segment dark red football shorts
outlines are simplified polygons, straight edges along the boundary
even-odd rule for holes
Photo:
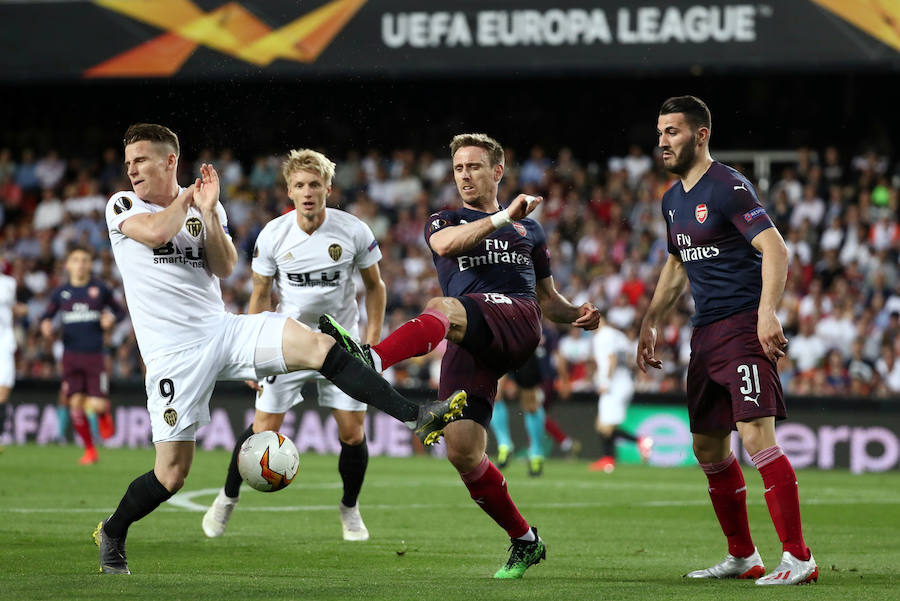
[[[88,396],[104,398],[108,397],[108,380],[104,353],[80,353],[64,352],[62,360],[62,376],[63,384],[68,396],[76,394],[84,394]]]
[[[540,342],[541,330],[541,312],[536,300],[494,293],[476,293],[457,297],[467,310],[467,332],[462,344],[448,343],[441,367],[439,398],[445,398],[460,388],[468,393],[472,407],[463,415],[485,425],[489,422],[491,409],[497,393],[497,382],[502,375],[524,364],[532,355]],[[476,414],[479,400],[490,405]]]
[[[687,395],[691,432],[702,432],[737,429],[734,423],[760,417],[772,416],[783,420],[786,416],[783,393],[776,365],[765,355],[757,336],[757,310],[735,314],[723,319],[694,329],[691,340],[691,355],[687,376]]]

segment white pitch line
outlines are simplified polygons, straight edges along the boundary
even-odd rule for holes
[[[576,502],[531,504],[527,505],[531,510],[548,509],[584,509],[618,507],[684,507],[709,506],[709,499],[647,501],[635,503],[595,502]],[[220,489],[216,488],[180,493],[168,501],[160,510],[171,512],[185,510],[195,512],[207,511],[208,506],[192,502],[193,497],[216,494]],[[100,514],[108,514],[113,508],[0,508],[0,513],[32,514],[47,514],[51,513],[68,514],[93,513]],[[365,504],[366,511],[393,511],[409,509],[451,509],[468,507],[469,503],[451,504],[419,503],[407,504]],[[896,505],[896,498],[876,499],[851,498],[837,499],[822,499],[813,498],[802,501],[806,505],[829,505],[833,506],[852,505]],[[241,512],[303,512],[334,511],[335,504],[322,505],[258,506],[242,507]],[[763,505],[762,501],[748,501],[748,505]]]

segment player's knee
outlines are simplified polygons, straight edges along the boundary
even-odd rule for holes
[[[429,299],[425,306],[426,310],[436,311],[446,316],[450,323],[451,327],[455,326],[459,327],[465,325],[465,310],[462,304],[458,299],[451,297],[437,297]]]
[[[357,429],[352,429],[348,431],[346,430],[339,433],[339,438],[342,443],[349,446],[359,446],[364,440],[364,432],[362,428]]]
[[[749,455],[753,455],[766,448],[772,445],[766,444],[766,436],[757,429],[753,428],[743,430],[741,438],[742,445]]]
[[[284,414],[263,413],[257,412],[253,424],[253,431],[256,433],[262,432],[270,430],[274,431],[278,431],[281,427],[284,418]]]
[[[466,473],[471,471],[478,467],[484,454],[481,450],[465,447],[453,447],[448,445],[447,452],[447,457],[450,462],[459,473]]]
[[[693,446],[693,451],[695,456],[699,463],[715,463],[724,460],[720,445],[716,445],[694,441]]]
[[[292,320],[288,320],[289,325],[285,328],[283,336],[283,352],[286,365],[289,371],[295,371],[303,369],[319,369],[323,364],[327,353],[335,343],[334,339],[327,335],[315,332]]]
[[[449,305],[446,301],[449,299],[446,297],[435,297],[430,299],[426,302],[425,309],[436,311],[447,315],[449,319]]]
[[[177,465],[171,465],[158,468],[155,471],[158,480],[168,491],[174,494],[183,487],[189,471],[189,467]]]

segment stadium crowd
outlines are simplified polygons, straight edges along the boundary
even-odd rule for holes
[[[900,176],[887,158],[870,150],[854,155],[829,146],[820,150],[800,149],[796,163],[778,165],[762,201],[787,242],[792,263],[779,315],[790,343],[779,370],[787,393],[796,395],[900,397]],[[634,339],[667,253],[664,222],[658,206],[663,191],[673,182],[656,155],[634,144],[625,155],[598,161],[575,157],[566,147],[551,155],[538,145],[521,155],[508,148],[500,194],[501,205],[521,192],[545,197],[535,216],[547,233],[557,286],[575,305],[589,301],[606,310],[608,321]],[[15,321],[18,378],[57,378],[60,344],[42,339],[38,325],[52,289],[63,281],[65,253],[73,245],[87,246],[95,251],[95,275],[116,289],[123,303],[121,280],[111,255],[103,211],[110,193],[131,188],[123,170],[121,150],[110,148],[97,157],[80,157],[51,150],[39,154],[29,149],[0,149],[0,257],[5,270],[17,280],[19,299],[29,311]],[[336,155],[337,171],[329,204],[351,212],[370,225],[385,254],[380,268],[388,290],[386,333],[422,311],[422,302],[441,293],[422,231],[431,212],[459,203],[447,153],[399,148],[388,153],[373,150]],[[281,156],[259,156],[248,162],[229,149],[207,149],[181,163],[180,182],[192,181],[202,162],[214,162],[223,180],[222,199],[240,258],[233,275],[221,283],[228,310],[244,313],[252,287],[249,264],[257,234],[270,219],[292,208],[280,176]],[[671,392],[681,389],[689,355],[691,298],[686,293],[662,334],[663,371],[645,375],[635,370],[638,391]],[[544,328],[556,330],[557,388],[562,394],[592,390],[591,333],[566,329],[545,321]],[[130,322],[126,319],[109,332],[110,370],[113,379],[142,378],[142,369]],[[436,387],[439,360],[433,355],[393,368],[389,376],[404,387]]]

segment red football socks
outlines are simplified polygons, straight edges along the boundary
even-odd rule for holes
[[[530,529],[528,523],[522,516],[508,494],[505,478],[501,473],[485,455],[479,465],[474,470],[460,475],[470,493],[471,498],[492,518],[506,531],[510,538],[520,538]]]
[[[765,490],[765,499],[777,533],[785,551],[804,561],[809,559],[811,553],[803,540],[797,478],[792,466],[780,447],[777,445],[754,454],[751,458],[761,474]]]
[[[381,358],[382,370],[408,358],[427,354],[434,350],[447,334],[450,326],[447,316],[435,310],[427,309],[417,317],[405,323],[378,344],[371,347]]]
[[[746,504],[746,487],[741,468],[732,453],[727,459],[717,463],[701,463],[702,468],[708,479],[710,496],[717,518],[728,541],[729,553],[736,557],[748,557],[754,553],[754,545],[750,534]]]
[[[555,420],[553,420],[550,416],[545,414],[545,431],[559,444],[565,441],[567,437],[566,433],[562,430]]]
[[[83,442],[85,450],[88,450],[94,448],[90,426],[86,416],[83,410],[74,408],[70,411],[73,427]]]

